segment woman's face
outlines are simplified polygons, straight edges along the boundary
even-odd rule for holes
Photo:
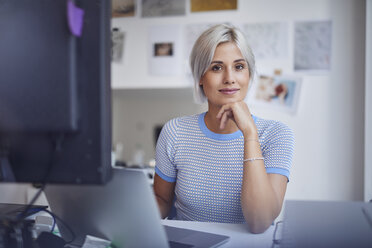
[[[237,46],[232,42],[226,42],[218,45],[216,49],[211,63],[206,72],[201,78],[200,83],[203,87],[204,92],[208,100],[208,104],[220,107],[225,104],[234,102],[241,101],[246,97],[250,78],[248,65]]]

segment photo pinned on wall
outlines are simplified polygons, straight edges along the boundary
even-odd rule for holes
[[[305,22],[296,22],[294,29],[294,71],[321,72],[328,72],[331,67],[332,33],[332,21],[307,21]]]
[[[148,71],[150,75],[162,76],[172,76],[181,75],[182,69],[182,49],[181,28],[177,25],[161,25],[157,26],[153,26],[149,28],[149,38],[148,67]]]
[[[120,29],[118,28],[113,28],[111,34],[112,32],[112,62],[116,62],[119,63],[121,62],[123,58],[124,48],[124,42],[125,36],[124,32],[120,31]]]
[[[130,17],[135,15],[135,0],[112,0],[112,16],[113,18],[118,17]]]
[[[191,0],[191,12],[195,12],[212,11],[231,10],[237,10],[237,0]]]
[[[153,17],[174,16],[181,16],[186,14],[186,0],[142,0],[142,17]]]
[[[154,55],[155,57],[160,56],[173,56],[173,43],[169,42],[162,42],[158,43],[154,43]]]
[[[260,75],[257,82],[253,83],[248,99],[248,103],[260,107],[264,107],[270,109],[282,111],[291,114],[296,114],[299,100],[301,85],[301,78],[297,77],[281,76],[276,76]]]

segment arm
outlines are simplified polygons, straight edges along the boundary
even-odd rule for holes
[[[287,185],[287,177],[276,174],[266,174],[264,160],[244,161],[243,170],[243,179],[241,193],[241,204],[244,217],[252,233],[260,233],[266,230],[280,213]],[[236,102],[222,107],[217,116],[220,121],[220,129],[224,128],[228,120],[232,119],[243,133],[244,137],[244,159],[263,157],[258,139],[257,130],[247,105],[243,102]]]
[[[154,190],[159,209],[160,210],[161,218],[166,218],[168,215],[173,203],[175,183],[168,182],[166,181],[156,174],[155,173],[154,182]]]
[[[256,233],[264,232],[271,224],[280,213],[284,197],[286,191],[287,181],[287,177],[277,174],[267,174],[263,160],[257,160],[250,162],[244,162],[243,169],[243,181],[241,193],[241,203],[244,216],[250,228],[251,232]],[[246,141],[244,146],[245,152],[244,158],[262,157],[261,150],[258,142],[250,141]]]
[[[167,217],[173,203],[175,184],[177,175],[176,166],[174,163],[174,146],[177,135],[176,130],[177,124],[175,118],[165,124],[159,136],[156,147],[156,164],[154,180],[154,191],[160,213],[162,218]]]

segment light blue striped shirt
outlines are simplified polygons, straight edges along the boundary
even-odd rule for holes
[[[245,222],[240,203],[240,197],[243,173],[244,137],[240,130],[230,134],[220,134],[210,131],[207,127],[204,120],[205,113],[172,119],[165,124],[159,137],[156,149],[156,165],[155,172],[163,179],[169,182],[176,182],[175,191],[176,199],[175,206],[177,210],[176,219],[185,220],[232,223],[240,223]],[[267,173],[281,174],[289,178],[294,148],[294,135],[290,128],[278,121],[265,120],[252,115],[257,128],[263,157]]]

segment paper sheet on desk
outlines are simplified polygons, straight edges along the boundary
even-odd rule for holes
[[[101,239],[93,236],[87,235],[86,237],[83,245],[82,248],[106,248],[110,246],[111,242],[107,240]]]

